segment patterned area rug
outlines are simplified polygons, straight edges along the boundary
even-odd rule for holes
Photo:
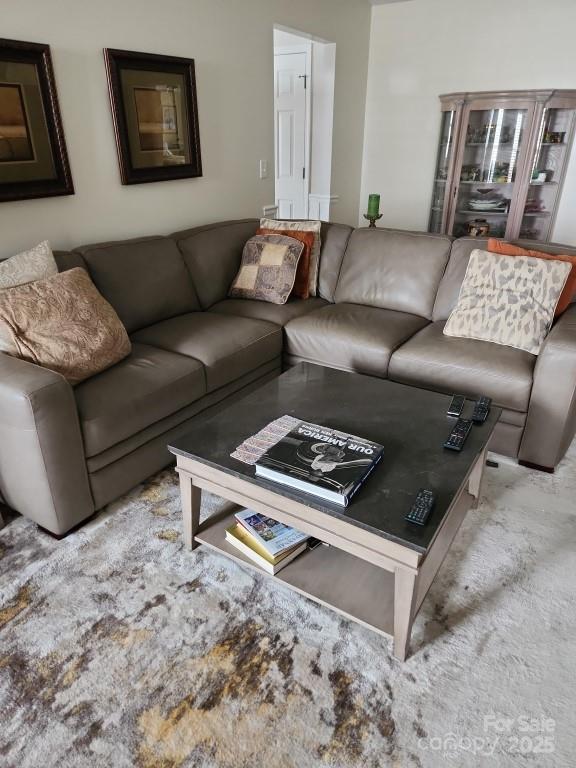
[[[178,488],[173,472],[163,472],[60,543],[39,532],[35,526],[18,516],[0,534],[0,765],[21,768],[55,767],[226,768],[331,766],[420,768],[454,766],[573,766],[576,742],[573,724],[575,697],[576,453],[574,449],[555,476],[532,472],[507,462],[487,471],[482,502],[468,517],[415,622],[411,657],[403,665],[392,658],[390,642],[208,550],[185,551],[181,544]],[[204,499],[204,515],[223,505],[218,499]]]

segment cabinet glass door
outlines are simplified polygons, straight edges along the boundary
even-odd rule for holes
[[[510,211],[516,192],[516,178],[520,173],[519,165],[523,157],[524,142],[528,132],[530,113],[528,109],[509,108],[470,109],[464,137],[464,144],[459,179],[454,180],[457,185],[453,218],[452,234],[457,237],[469,235],[504,237],[507,230]]]
[[[435,173],[429,224],[429,232],[442,233],[445,227],[445,210],[448,202],[447,189],[449,182],[449,175],[455,140],[456,111],[447,111],[442,113],[442,121],[440,141]]]
[[[544,112],[539,131],[526,202],[523,209],[519,236],[522,238],[545,241],[549,238],[554,214],[558,201],[568,155],[567,151],[575,112],[571,109],[546,108]]]

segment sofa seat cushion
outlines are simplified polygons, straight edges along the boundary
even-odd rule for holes
[[[84,440],[86,456],[90,458],[187,406],[204,395],[206,391],[204,366],[194,359],[142,344],[135,343],[129,356],[111,368],[87,380],[75,388],[75,393]]]
[[[391,354],[397,347],[428,323],[424,318],[401,312],[372,307],[343,303],[331,305],[291,321],[285,326],[286,342],[285,351],[287,355],[328,366],[382,377],[386,376]]]
[[[449,337],[443,334],[444,320],[429,325],[404,344],[392,355],[388,377],[396,381],[448,393],[461,393],[472,397],[480,394],[491,397],[495,404],[503,408],[523,412],[527,410],[532,387],[533,373],[536,357],[525,351],[484,341]]]
[[[207,392],[212,391],[229,383],[272,360],[280,357],[282,345],[282,331],[279,326],[264,321],[225,315],[211,312],[197,312],[184,315],[153,325],[134,334],[133,341],[148,344],[193,358],[202,362],[206,370]]]
[[[262,301],[242,299],[227,299],[216,304],[209,310],[220,314],[231,315],[268,321],[283,326],[291,320],[326,306],[328,302],[320,298],[310,298],[306,300],[298,299],[289,300],[286,304],[277,305]]]

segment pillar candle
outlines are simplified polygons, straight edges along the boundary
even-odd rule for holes
[[[379,214],[380,194],[370,194],[368,201],[368,209],[367,213],[369,217],[377,217]]]

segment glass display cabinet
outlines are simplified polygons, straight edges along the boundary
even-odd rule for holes
[[[441,134],[435,173],[428,231],[461,237],[467,235],[504,237],[508,239],[527,238],[546,242],[550,237],[574,134],[576,111],[576,91],[535,91],[502,93],[456,94],[441,97],[442,109]]]

